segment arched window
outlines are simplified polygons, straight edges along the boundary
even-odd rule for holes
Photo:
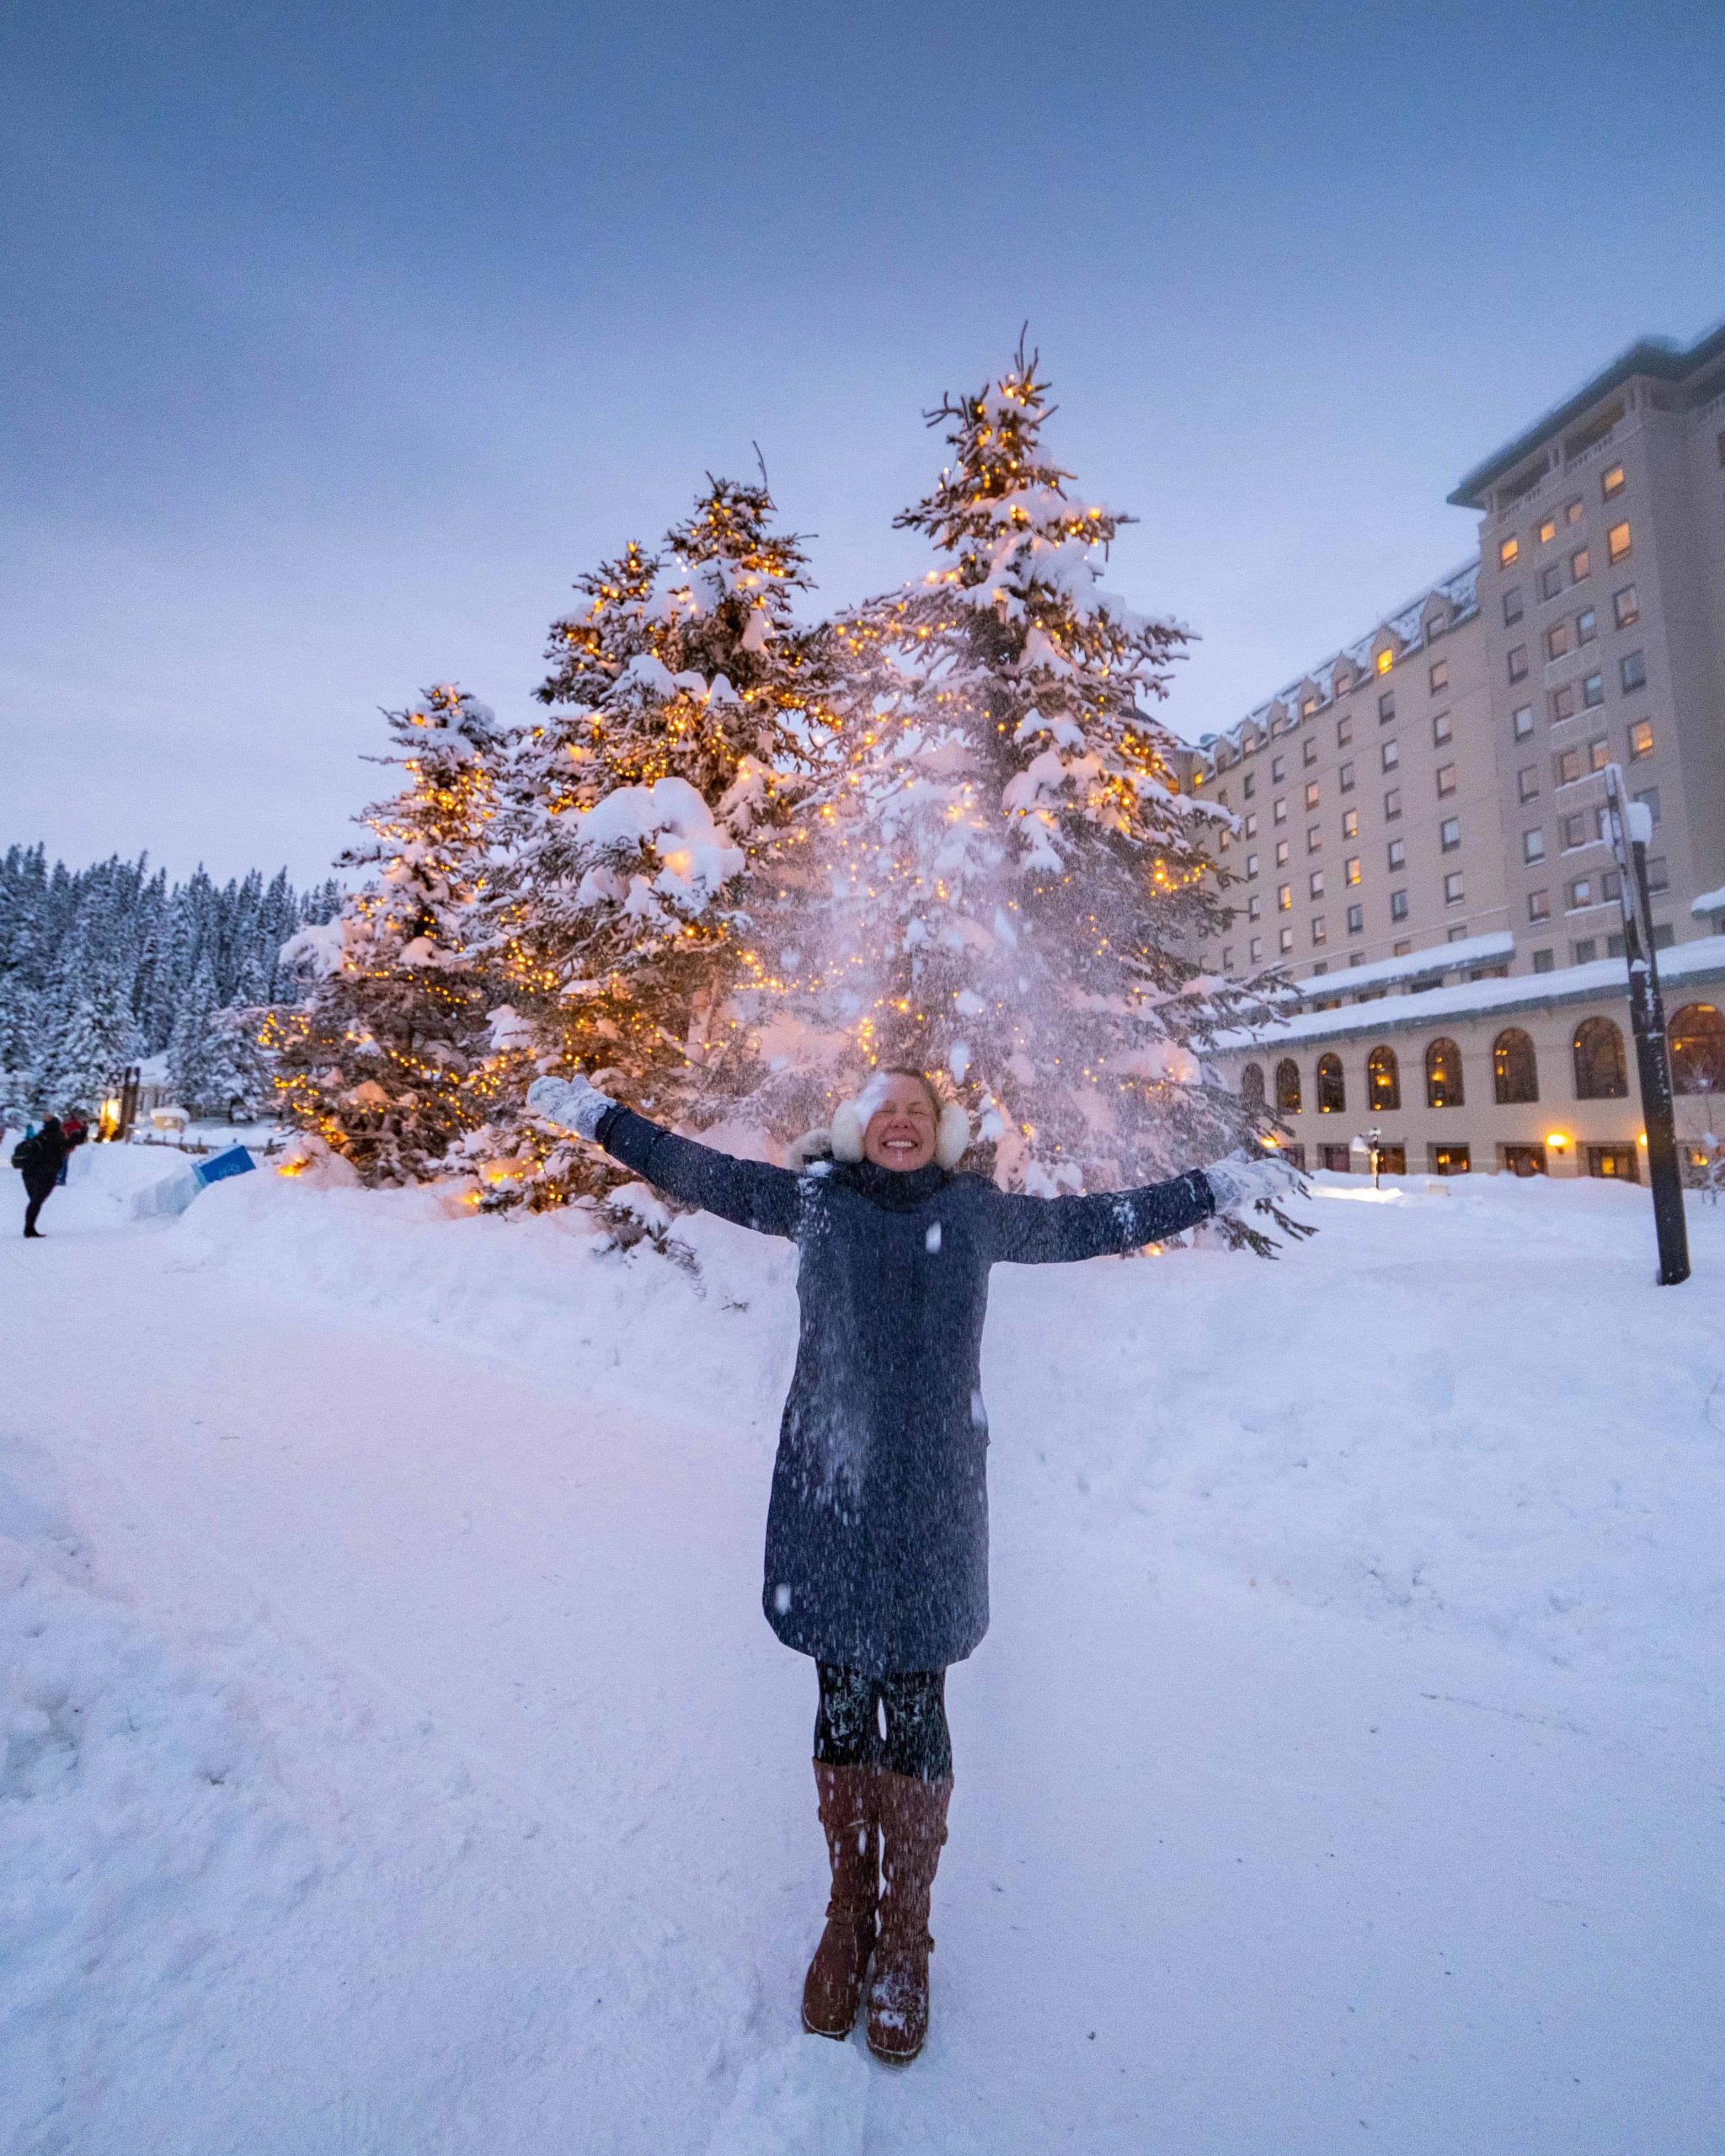
[[[1458,1046],[1451,1038],[1441,1038],[1429,1043],[1425,1060],[1426,1086],[1429,1107],[1434,1109],[1461,1107],[1465,1104],[1461,1059]]]
[[[1265,1082],[1262,1068],[1254,1063],[1247,1063],[1242,1073],[1240,1091],[1242,1102],[1248,1106],[1263,1107],[1265,1100]]]
[[[1367,1059],[1368,1107],[1373,1113],[1399,1110],[1401,1104],[1398,1063],[1394,1050],[1386,1044],[1373,1048]]]
[[[1292,1058],[1279,1060],[1275,1070],[1275,1103],[1279,1114],[1298,1114],[1301,1109],[1301,1078],[1299,1065]]]
[[[1595,1017],[1583,1021],[1574,1033],[1573,1046],[1576,1097],[1579,1100],[1613,1099],[1626,1097],[1627,1086],[1623,1037],[1618,1026],[1608,1018]]]
[[[1537,1102],[1539,1097],[1536,1053],[1531,1038],[1523,1030],[1512,1027],[1501,1032],[1493,1044],[1493,1061],[1495,1102],[1501,1106]]]
[[[1316,1107],[1319,1113],[1341,1113],[1346,1111],[1346,1094],[1343,1069],[1339,1057],[1332,1052],[1320,1057],[1316,1065]]]
[[[1674,1091],[1679,1094],[1725,1094],[1725,1014],[1711,1004],[1698,1003],[1683,1006],[1672,1016],[1669,1026]]]

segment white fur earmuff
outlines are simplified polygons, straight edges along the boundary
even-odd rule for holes
[[[830,1135],[831,1156],[840,1162],[855,1164],[864,1158],[864,1135],[868,1119],[865,1107],[873,1113],[873,1104],[860,1097],[843,1102],[834,1113]],[[938,1122],[934,1156],[937,1164],[948,1171],[955,1168],[971,1143],[972,1132],[969,1115],[960,1103],[951,1102],[943,1104]]]

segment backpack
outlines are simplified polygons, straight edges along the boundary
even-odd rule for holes
[[[10,1165],[14,1170],[25,1171],[36,1165],[40,1159],[40,1133],[22,1140],[14,1148],[10,1157]]]

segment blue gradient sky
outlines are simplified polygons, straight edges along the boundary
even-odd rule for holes
[[[1692,5],[1365,8],[1114,5],[619,7],[350,0],[331,6],[56,3],[7,17],[0,413],[0,841],[40,836],[72,857],[147,846],[173,867],[322,869],[380,776],[356,760],[382,744],[377,708],[448,677],[522,717],[549,622],[581,566],[680,515],[703,470],[746,472],[758,439],[788,520],[809,532],[830,601],[898,580],[916,559],[889,520],[939,466],[921,409],[1001,363],[1028,317],[1062,406],[1050,439],[1088,494],[1143,518],[1118,547],[1110,584],[1202,632],[1170,709],[1188,735],[1220,725],[1471,551],[1473,520],[1443,502],[1461,472],[1641,333],[1694,334],[1725,312],[1725,12]]]

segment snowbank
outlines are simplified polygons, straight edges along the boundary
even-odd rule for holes
[[[1271,1265],[1205,1249],[1150,1259],[996,1272],[985,1357],[998,1532],[1047,1519],[1128,1545],[1152,1576],[1193,1573],[1396,1625],[1451,1629],[1567,1664],[1588,1661],[1700,1685],[1725,1607],[1725,1574],[1710,1527],[1725,1498],[1725,1401],[1706,1259],[1725,1242],[1725,1214],[1693,1208],[1698,1280],[1680,1292],[1653,1288],[1647,1194],[1627,1186],[1495,1178],[1369,1188],[1338,1177],[1313,1201],[1321,1235]],[[180,1260],[359,1313],[398,1333],[462,1341],[570,1392],[700,1424],[751,1454],[771,1446],[794,1350],[793,1253],[707,1217],[681,1224],[702,1267],[696,1283],[652,1256],[602,1252],[575,1214],[516,1219],[449,1218],[431,1193],[318,1192],[261,1173],[204,1193],[174,1233]]]

